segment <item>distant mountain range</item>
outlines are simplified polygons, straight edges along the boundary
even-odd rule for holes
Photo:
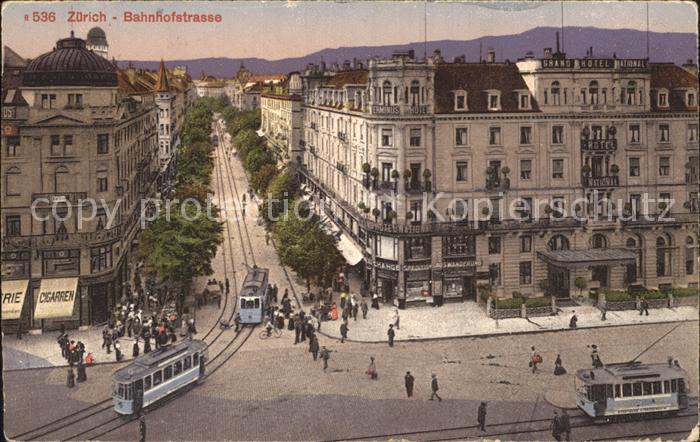
[[[166,61],[166,67],[186,66],[192,78],[199,78],[203,72],[218,77],[232,78],[242,63],[255,74],[287,73],[305,68],[307,64],[325,61],[328,66],[335,62],[341,65],[346,60],[351,61],[355,58],[363,62],[375,56],[388,57],[395,51],[415,50],[416,56],[422,56],[426,46],[424,42],[413,42],[408,44],[394,45],[327,48],[304,56],[274,60],[255,58],[232,58],[222,57]],[[537,57],[542,57],[544,47],[556,48],[555,34],[561,28],[551,27],[538,27],[519,34],[480,37],[472,40],[443,40],[427,42],[427,53],[432,54],[435,49],[440,49],[445,61],[451,61],[456,56],[465,55],[467,61],[477,61],[481,58],[485,59],[488,48],[495,50],[496,61],[510,60],[515,61],[530,51]],[[584,57],[589,48],[593,47],[593,56],[597,58],[612,57],[613,53],[619,58],[645,58],[647,53],[647,32],[630,29],[604,29],[592,27],[564,27],[563,48],[569,58]],[[681,65],[690,59],[697,64],[697,36],[692,33],[667,33],[649,32],[650,61],[655,62],[671,62]],[[137,67],[156,70],[160,61],[120,60],[119,65],[124,68],[130,63]]]

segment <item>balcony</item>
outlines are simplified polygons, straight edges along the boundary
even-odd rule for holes
[[[371,113],[377,115],[400,115],[400,106],[396,105],[371,105]]]
[[[396,181],[373,181],[373,190],[388,192],[396,192],[397,190],[397,185]]]
[[[619,176],[611,176],[595,177],[583,176],[583,186],[587,188],[602,188],[619,187]]]
[[[583,151],[600,152],[608,152],[617,150],[617,139],[589,139],[581,138],[581,148]]]
[[[414,193],[420,193],[424,191],[427,191],[424,187],[422,182],[419,180],[409,180],[411,181],[406,181],[404,184],[405,191],[409,194]]]
[[[73,206],[78,205],[79,200],[83,200],[87,199],[87,192],[67,192],[63,193],[36,193],[32,194],[32,200],[34,205],[36,202],[36,207],[47,206],[60,203],[66,203]],[[41,198],[43,204],[37,203]]]

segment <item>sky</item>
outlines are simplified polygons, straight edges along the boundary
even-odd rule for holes
[[[72,28],[77,36],[84,38],[91,27],[100,25],[106,32],[110,55],[120,59],[144,60],[219,57],[241,58],[256,57],[271,60],[305,55],[322,49],[346,46],[369,46],[423,41],[427,23],[427,40],[468,40],[483,36],[516,34],[538,26],[561,26],[561,2],[398,2],[365,2],[342,0],[335,2],[279,1],[221,2],[217,1],[197,2],[5,2],[2,6],[2,42],[26,58],[31,58],[51,50],[57,40],[68,36]],[[603,28],[619,28],[646,29],[646,4],[640,1],[592,2],[564,1],[564,26],[593,26]],[[657,32],[697,32],[698,12],[694,2],[649,2],[649,28]],[[126,23],[123,19],[124,12],[154,13],[159,10],[165,13],[221,14],[221,23]],[[77,12],[105,12],[106,23],[68,23],[70,10]],[[41,12],[56,14],[53,22],[42,21]]]

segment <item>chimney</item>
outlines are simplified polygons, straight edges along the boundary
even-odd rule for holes
[[[592,59],[593,55],[593,48],[591,45],[589,48],[589,55]]]
[[[487,58],[487,63],[494,63],[495,61],[495,53],[494,49],[490,48],[488,49]]]
[[[545,48],[544,51],[544,59],[551,59],[552,57],[552,49],[550,48]],[[527,57],[529,53],[527,54],[526,55],[526,59]]]
[[[559,36],[559,32],[556,32],[556,52],[557,54],[560,53],[560,47]]]
[[[697,77],[698,75],[698,65],[695,63],[693,63],[692,59],[687,59],[686,63],[685,63],[681,66],[688,72]]]

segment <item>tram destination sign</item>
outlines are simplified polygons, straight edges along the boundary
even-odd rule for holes
[[[648,59],[625,59],[607,58],[603,59],[593,58],[586,58],[584,59],[541,59],[541,67],[544,69],[578,69],[582,70],[595,69],[644,69],[648,68]]]

